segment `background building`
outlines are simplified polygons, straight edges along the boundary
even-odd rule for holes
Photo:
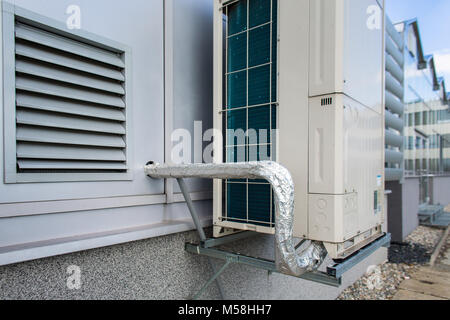
[[[403,174],[392,176],[386,188],[394,191],[390,197],[389,214],[390,227],[394,240],[401,241],[415,229],[419,223],[418,213],[424,206],[441,204],[446,206],[450,201],[450,173],[449,169],[450,153],[448,147],[450,128],[450,116],[448,96],[444,79],[438,76],[433,56],[424,54],[420,34],[419,25],[417,19],[394,24],[388,21],[387,49],[386,106],[395,110],[400,114],[401,103],[405,103],[402,117],[404,122],[404,145],[395,151],[403,150],[404,162],[398,156],[395,163],[387,163],[387,172],[404,170]],[[388,127],[388,133],[392,131],[400,135],[400,131]],[[387,154],[388,158],[391,147],[387,138],[388,149]],[[389,118],[387,122],[389,127]]]

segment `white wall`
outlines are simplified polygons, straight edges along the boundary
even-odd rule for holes
[[[143,166],[150,160],[165,162],[165,127],[168,123],[175,128],[193,129],[193,120],[204,120],[205,130],[211,127],[212,114],[209,110],[211,95],[212,33],[212,2],[207,0],[175,0],[169,8],[175,8],[173,12],[165,11],[163,0],[135,0],[131,1],[109,0],[9,0],[12,4],[64,23],[68,17],[66,10],[69,5],[78,5],[81,10],[81,29],[129,46],[132,51],[132,106],[131,126],[133,141],[131,170],[134,176],[133,181],[110,182],[48,183],[26,184],[0,184],[0,266],[2,262],[2,254],[14,250],[37,245],[44,241],[52,244],[80,238],[97,238],[99,234],[126,233],[128,229],[144,228],[149,231],[136,239],[192,229],[192,225],[186,222],[190,216],[184,205],[165,206],[166,200],[164,181],[151,180],[143,174]],[[174,50],[173,60],[169,59],[165,68],[173,67],[172,91],[164,92],[164,58],[172,56],[164,50],[164,15],[171,15],[176,18],[169,27],[177,37],[165,41],[173,41],[174,46],[167,46],[168,50]],[[209,184],[205,182],[195,182],[190,185],[194,200],[209,199]],[[209,224],[210,204],[207,200],[198,204],[205,223]],[[167,109],[172,110],[173,118],[165,119]],[[160,229],[161,225],[172,225],[178,223],[178,227]],[[172,94],[173,104],[165,103],[168,94]],[[175,194],[173,201],[182,201],[182,197]],[[3,154],[3,136],[0,140],[0,149]],[[0,132],[3,132],[3,119],[0,119]],[[0,181],[4,181],[3,170],[0,170]],[[0,156],[0,167],[3,168],[3,156]],[[173,1],[166,1],[166,6]]]
[[[446,206],[450,203],[450,176],[444,176],[440,177],[434,177],[430,180],[432,180],[432,198],[433,204],[438,204]]]
[[[419,226],[419,222],[418,215],[420,203],[419,199],[420,197],[420,178],[406,178],[404,183],[402,192],[403,194],[403,209],[402,230],[403,238],[405,238],[409,235]]]
[[[174,28],[173,41],[173,62],[174,70],[173,93],[173,123],[174,129],[186,129],[194,133],[194,121],[202,121],[202,133],[209,129],[213,128],[213,29],[213,1],[207,0],[174,0],[173,23]],[[189,181],[190,191],[197,191],[212,190],[212,182],[203,180]],[[194,19],[200,12],[204,19]],[[180,192],[176,182],[173,191]],[[203,149],[210,143],[203,142]],[[196,160],[192,153],[192,162]]]
[[[53,183],[37,185],[33,184],[0,185],[0,203],[13,202],[107,197],[145,194],[163,194],[163,182],[148,183],[147,178],[140,173],[145,163],[151,160],[163,161],[164,148],[163,131],[163,17],[163,0],[133,0],[134,5],[124,1],[95,0],[97,1],[81,0],[74,1],[70,0],[15,0],[13,3],[24,8],[65,23],[67,18],[66,9],[70,4],[79,5],[81,10],[81,25],[82,29],[127,45],[132,48],[132,66],[133,84],[132,93],[133,103],[132,107],[133,111],[132,128],[134,135],[134,162],[131,169],[135,175],[133,182],[108,183]]]

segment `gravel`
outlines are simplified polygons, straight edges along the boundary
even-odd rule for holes
[[[411,275],[422,266],[428,264],[434,249],[443,235],[443,230],[427,227],[419,226],[402,244],[392,244],[389,250],[389,261],[379,266],[375,266],[369,269],[364,277],[359,280],[352,286],[343,291],[338,300],[391,300],[397,292],[400,285],[404,280],[410,279]]]

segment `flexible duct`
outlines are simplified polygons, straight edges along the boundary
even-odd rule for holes
[[[163,165],[151,163],[145,167],[146,174],[152,178],[158,179],[173,178],[185,178],[224,179],[263,179],[268,181],[271,185],[275,194],[276,216],[275,226],[276,232],[275,236],[276,248],[275,257],[277,270],[281,273],[298,277],[305,273],[315,271],[323,262],[327,254],[326,250],[323,244],[319,242],[312,241],[310,245],[300,253],[296,252],[293,234],[294,216],[294,183],[291,175],[287,169],[274,162],[265,161],[261,162],[238,163],[218,164],[198,164],[176,165]]]

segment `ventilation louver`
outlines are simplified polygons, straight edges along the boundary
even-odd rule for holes
[[[102,173],[127,171],[126,144],[125,64],[122,53],[108,50],[16,21],[15,28],[16,90],[16,157],[18,173],[48,172],[66,173]]]
[[[331,98],[325,98],[321,99],[321,106],[325,106],[332,105],[333,103],[333,98],[329,97]]]

